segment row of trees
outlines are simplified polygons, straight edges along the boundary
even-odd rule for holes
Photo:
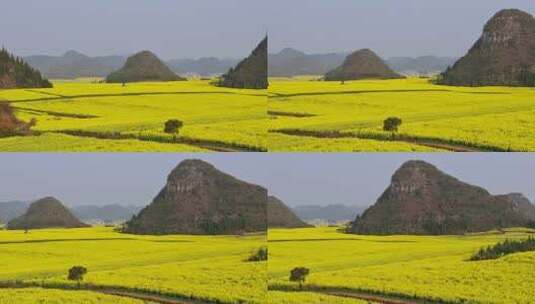
[[[529,237],[528,239],[522,240],[510,240],[508,239],[504,241],[488,247],[480,249],[477,253],[472,256],[470,260],[473,261],[496,259],[506,255],[518,252],[535,251],[535,238]]]
[[[507,71],[494,71],[494,73],[487,73],[487,77],[475,76],[470,73],[461,74],[456,70],[449,66],[444,72],[440,74],[433,80],[431,82],[438,85],[467,86],[475,87],[496,85],[513,86],[524,86],[531,87],[535,86],[535,71],[533,71],[531,67],[525,65],[519,68],[511,68]]]

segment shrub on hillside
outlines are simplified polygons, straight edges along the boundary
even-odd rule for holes
[[[5,102],[0,102],[0,137],[14,136],[21,135],[29,135],[31,127],[35,126],[37,120],[33,119],[27,123],[17,119],[12,108],[9,103]]]

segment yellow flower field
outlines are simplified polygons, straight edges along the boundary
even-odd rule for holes
[[[387,295],[398,295],[451,303],[532,303],[535,280],[535,252],[529,252],[513,254],[494,260],[476,262],[468,261],[469,257],[482,247],[490,245],[507,238],[526,238],[535,231],[524,229],[510,229],[505,233],[493,232],[461,236],[368,236],[339,233],[335,228],[307,228],[303,229],[273,229],[269,231],[268,240],[270,255],[268,271],[270,289],[282,290],[289,297],[293,297],[292,292],[297,285],[288,281],[289,271],[294,267],[306,267],[311,270],[306,284],[325,289],[343,289],[356,292],[363,291]],[[274,296],[279,297],[281,292],[277,292]]]
[[[194,80],[178,82],[132,83],[126,85],[98,83],[87,81],[55,82],[53,89],[21,89],[0,91],[0,100],[8,100],[15,109],[18,117],[29,122],[31,118],[37,118],[37,124],[33,129],[48,135],[67,134],[81,138],[76,144],[77,150],[94,151],[93,142],[83,142],[86,138],[100,139],[131,140],[124,145],[117,145],[111,142],[102,141],[103,151],[166,151],[231,150],[259,151],[265,150],[267,146],[265,133],[267,129],[266,100],[266,90],[244,90],[215,87],[205,80]],[[38,137],[30,137],[21,142],[16,151],[62,151],[69,150],[68,138],[53,136],[47,142],[36,145],[31,140],[39,141]],[[175,144],[173,135],[164,133],[164,122],[170,119],[178,119],[185,122]],[[0,139],[0,150],[13,149],[8,139]],[[171,146],[169,148],[159,147],[153,143]]]
[[[75,287],[77,282],[67,281],[67,271],[71,266],[82,265],[89,270],[82,283],[172,296],[184,297],[224,303],[265,303],[266,287],[266,262],[244,262],[252,252],[265,244],[265,235],[237,236],[195,236],[183,235],[161,236],[142,236],[118,233],[107,227],[93,228],[32,230],[27,234],[22,231],[0,231],[0,283],[18,280],[51,286]]]
[[[270,132],[294,131],[298,134],[285,134],[296,139],[296,145],[292,146],[288,145],[288,139],[276,137],[269,141],[269,151],[323,151],[327,149],[335,151],[377,151],[379,144],[382,151],[400,151],[428,149],[482,151],[535,151],[535,88],[497,87],[482,87],[478,88],[442,86],[431,84],[428,79],[412,78],[397,80],[370,80],[339,82],[326,82],[302,77],[295,79],[272,79],[270,83],[268,109],[271,114]],[[382,130],[384,120],[392,116],[401,118],[403,122],[393,142],[391,133]],[[313,145],[305,142],[300,150],[300,142],[304,140],[315,140]],[[335,140],[328,136],[343,137]]]
[[[25,288],[23,289],[3,289],[0,293],[0,303],[5,304],[33,304],[37,303],[44,304],[123,304],[144,304],[144,301],[115,296],[108,295],[85,291],[69,291],[48,289],[32,288]]]

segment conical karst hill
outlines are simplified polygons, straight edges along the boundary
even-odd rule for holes
[[[326,81],[342,81],[368,79],[397,79],[405,77],[395,72],[377,55],[371,49],[361,49],[347,56],[342,65],[332,70],[325,74],[324,79]]]
[[[437,82],[440,84],[462,86],[535,86],[535,18],[529,13],[515,9],[507,9],[499,12],[490,19],[484,27],[482,34],[465,56],[460,59],[450,68],[439,76]]]
[[[60,201],[53,197],[46,197],[32,203],[27,210],[25,214],[8,222],[7,228],[15,230],[22,229],[33,229],[56,228],[77,228],[88,227],[90,226],[82,222],[71,213]]]
[[[423,161],[409,161],[402,165],[393,175],[390,184],[374,205],[370,207],[359,217],[355,220],[351,229],[352,233],[367,234],[420,234],[424,235],[453,234],[462,234],[470,232],[479,232],[502,228],[527,225],[529,218],[527,214],[508,196],[493,196],[485,189],[465,183],[441,171],[434,166]],[[535,208],[529,203],[529,207],[523,206],[523,208]]]
[[[192,159],[183,161],[169,174],[166,184],[152,202],[129,221],[125,225],[124,231],[128,233],[141,234],[240,234],[250,232],[262,232],[267,230],[267,190],[263,187],[242,181],[217,169],[212,165],[201,160]]]
[[[148,51],[143,51],[129,57],[123,67],[119,70],[112,73],[106,78],[106,82],[111,83],[141,82],[148,81],[175,81],[186,80],[176,74],[152,52]]]

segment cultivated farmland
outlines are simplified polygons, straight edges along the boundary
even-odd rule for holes
[[[268,109],[270,119],[269,151],[278,151],[449,151],[535,151],[535,89],[518,87],[462,87],[442,86],[431,84],[428,79],[414,78],[395,80],[369,80],[338,82],[315,81],[313,77],[300,77],[295,79],[275,78],[270,81]],[[383,130],[383,121],[389,117],[399,117],[403,122],[396,134]]]
[[[0,100],[9,101],[15,109],[18,118],[28,121],[32,118],[37,118],[34,136],[0,139],[0,150],[19,151],[141,151],[182,151],[187,152],[210,151],[262,151],[267,149],[266,131],[268,122],[266,111],[266,91],[222,88],[213,86],[208,80],[197,80],[170,82],[130,83],[124,86],[120,84],[103,84],[90,79],[84,79],[76,81],[56,81],[52,89],[20,89],[0,91]],[[181,120],[184,124],[178,135],[164,133],[164,123],[171,119]]]
[[[22,289],[3,289],[0,295],[0,303],[7,304],[33,304],[37,303],[48,304],[70,304],[74,303],[93,304],[142,304],[147,302],[139,300],[85,291],[68,291],[47,289],[35,288],[26,288]]]
[[[336,228],[305,228],[303,229],[270,229],[268,238],[270,257],[268,269],[270,295],[278,299],[283,294],[288,298],[303,296],[296,283],[289,282],[288,277],[290,269],[297,267],[306,267],[311,270],[303,289],[308,297],[318,298],[327,295],[333,298],[328,303],[345,303],[346,296],[369,296],[400,300],[404,303],[419,303],[423,301],[434,303],[532,303],[535,266],[535,252],[516,253],[493,260],[474,262],[468,260],[479,248],[491,245],[505,239],[523,239],[533,234],[534,230],[514,229],[461,236],[368,236],[339,233]]]
[[[107,227],[94,227],[96,228],[31,230],[26,234],[22,231],[0,231],[0,286],[5,287],[17,287],[30,286],[52,288],[44,290],[38,289],[24,289],[32,292],[22,294],[15,289],[1,289],[0,303],[7,291],[23,303],[34,303],[31,299],[54,292],[60,294],[62,299],[78,298],[82,300],[73,303],[94,303],[83,301],[84,297],[94,299],[95,295],[91,295],[97,290],[131,292],[144,295],[170,297],[177,299],[193,299],[201,303],[265,303],[266,277],[266,262],[249,262],[245,261],[253,251],[265,245],[265,235],[233,236],[195,236],[181,235],[159,236],[142,236],[118,233]],[[89,270],[78,288],[77,282],[67,280],[67,270],[74,265],[82,265]],[[92,293],[83,293],[79,297],[72,291],[62,292],[69,289],[89,289]],[[126,301],[115,303],[139,303]],[[64,303],[62,302],[43,302],[47,303]]]

